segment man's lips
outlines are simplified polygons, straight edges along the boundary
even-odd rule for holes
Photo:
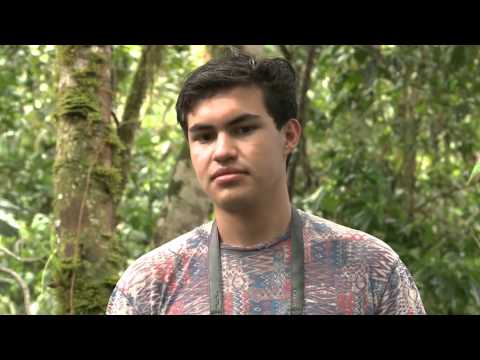
[[[227,168],[229,169],[220,169],[214,172],[214,174],[212,176],[212,181],[218,178],[226,178],[224,179],[230,178],[234,178],[236,174],[237,175],[244,175],[247,173],[246,172],[239,169],[233,169]]]

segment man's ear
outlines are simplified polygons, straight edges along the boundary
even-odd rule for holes
[[[286,155],[291,154],[298,144],[300,140],[302,132],[302,127],[297,119],[290,119],[284,126],[282,130],[284,137],[284,150]]]

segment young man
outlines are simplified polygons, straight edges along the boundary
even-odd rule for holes
[[[409,272],[398,256],[387,244],[368,234],[345,227],[293,208],[289,200],[287,185],[287,165],[289,156],[297,145],[301,135],[301,127],[297,119],[295,74],[289,63],[282,59],[269,59],[258,61],[248,55],[238,55],[209,62],[192,73],[184,85],[177,102],[177,116],[188,141],[192,163],[199,182],[214,204],[215,221],[198,227],[143,256],[128,268],[116,286],[107,308],[107,314],[425,314],[424,308],[417,288]]]

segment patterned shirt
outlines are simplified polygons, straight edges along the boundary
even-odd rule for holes
[[[391,247],[371,235],[336,224],[332,222],[298,210],[303,223],[305,274],[305,293],[304,314],[426,314],[419,292],[409,271]],[[213,223],[209,222],[163,245],[139,258],[126,270],[112,293],[107,309],[107,314],[209,314],[208,263],[208,237]],[[249,248],[236,248],[221,244],[221,256],[223,297],[225,314],[289,314],[291,294],[291,242],[287,234],[266,244]]]

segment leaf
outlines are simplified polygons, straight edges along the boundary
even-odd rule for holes
[[[479,175],[480,175],[480,162],[478,162],[475,166],[472,172],[467,184],[470,184],[474,179],[475,178]]]
[[[14,237],[18,236],[19,232],[19,226],[11,214],[7,213],[0,209],[0,236],[13,237]]]

